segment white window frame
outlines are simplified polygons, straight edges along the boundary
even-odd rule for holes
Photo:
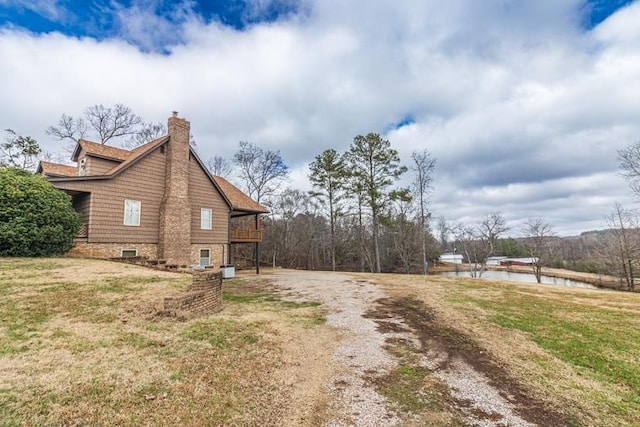
[[[86,157],[84,157],[80,160],[79,165],[79,176],[86,176]]]
[[[138,255],[138,250],[134,248],[130,249],[121,249],[121,257],[124,258],[126,258],[125,257],[124,253],[127,252],[131,251],[135,253],[132,257],[137,257]]]
[[[211,260],[212,254],[212,252],[210,248],[200,248],[198,253],[199,257],[199,264],[202,268],[203,267],[211,266],[212,258]],[[202,257],[202,251],[208,251],[209,256],[207,257]],[[204,259],[208,260],[208,264],[203,264],[203,260],[206,260]]]
[[[201,208],[201,215],[200,217],[201,221],[200,228],[204,230],[211,230],[213,221],[212,216],[213,218],[213,212],[211,208]],[[205,218],[204,216],[205,212],[208,212],[208,221],[205,222]]]
[[[126,226],[140,226],[141,206],[141,202],[136,200],[126,199],[124,201],[124,215],[123,224]]]

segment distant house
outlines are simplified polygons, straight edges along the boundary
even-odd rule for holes
[[[460,254],[448,253],[444,253],[440,255],[439,260],[440,262],[456,264],[462,264],[463,260],[463,256]]]
[[[524,258],[505,258],[501,260],[499,265],[504,266],[531,266],[538,262],[538,258],[532,257],[526,257]]]
[[[71,253],[104,258],[137,256],[166,261],[169,266],[215,266],[232,263],[232,245],[250,243],[256,245],[256,252],[263,235],[259,225],[259,215],[269,211],[223,178],[211,175],[190,145],[190,123],[175,113],[168,119],[168,134],[131,150],[126,150],[83,140],[79,141],[71,157],[77,166],[69,166],[42,161],[37,170],[57,188],[72,196],[72,202],[82,219],[82,226]],[[253,221],[240,221],[236,218],[254,216]],[[240,224],[251,224],[251,227],[239,228]]]

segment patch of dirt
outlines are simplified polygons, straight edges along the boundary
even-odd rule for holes
[[[410,328],[420,344],[420,352],[429,359],[433,360],[435,355],[436,363],[429,368],[437,372],[460,369],[461,362],[469,366],[488,380],[488,384],[497,391],[500,395],[525,422],[540,425],[567,425],[572,423],[567,418],[546,402],[535,398],[515,379],[509,376],[506,370],[502,367],[470,337],[439,322],[433,310],[420,301],[410,297],[402,298],[383,298],[376,301],[378,305],[367,313],[368,317],[377,321],[382,332],[388,330],[390,324],[395,324],[389,319],[399,319]],[[473,405],[473,402],[453,396],[454,404],[477,419],[490,425],[500,425],[501,415],[491,410],[483,410]]]

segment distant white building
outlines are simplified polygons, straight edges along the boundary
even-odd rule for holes
[[[501,261],[508,258],[505,256],[491,256],[493,257],[488,257],[486,260],[486,265],[491,266],[496,266],[500,265]]]
[[[463,260],[463,256],[460,254],[448,253],[444,253],[440,255],[439,260],[440,262],[447,263],[458,264],[462,264]]]

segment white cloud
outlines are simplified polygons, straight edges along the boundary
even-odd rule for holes
[[[19,9],[26,9],[36,13],[52,21],[60,21],[65,19],[68,17],[68,13],[66,9],[60,5],[60,0],[0,0],[0,6],[6,6]]]
[[[142,52],[124,41],[66,37],[55,33],[40,36],[8,29],[0,32],[0,90],[5,99],[0,125],[36,137],[49,151],[58,145],[43,133],[63,113],[78,115],[87,105],[125,103],[147,120],[162,121],[174,110],[190,120],[203,159],[217,154],[230,158],[241,139],[280,151],[293,170],[291,186],[307,189],[305,168],[315,155],[327,148],[346,150],[355,135],[384,129],[410,115],[415,122],[386,134],[406,162],[413,149],[429,148],[438,159],[434,211],[456,221],[469,221],[500,209],[514,225],[532,216],[548,216],[560,231],[573,232],[601,225],[614,200],[629,201],[625,183],[616,174],[616,150],[640,139],[640,40],[635,22],[640,22],[640,2],[624,8],[591,32],[580,31],[578,11],[582,1],[490,2],[461,1],[368,2],[366,7],[356,3],[329,0],[305,4],[302,14],[267,24],[255,24],[240,32],[215,22],[207,24],[191,13],[188,3],[182,3],[182,18],[171,20],[154,16],[153,1],[116,9],[123,37],[151,49],[175,30],[183,43],[170,46],[168,55]],[[256,7],[268,7],[260,0]]]

